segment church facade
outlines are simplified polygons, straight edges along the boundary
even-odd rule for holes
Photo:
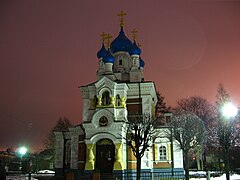
[[[97,53],[99,64],[97,72],[97,81],[80,87],[83,99],[83,108],[82,123],[64,132],[55,132],[56,141],[55,144],[55,162],[56,176],[66,175],[68,179],[78,179],[83,174],[99,174],[107,173],[118,174],[120,178],[124,179],[124,173],[136,173],[136,159],[126,142],[126,130],[129,114],[148,114],[153,118],[155,115],[155,108],[157,101],[156,88],[154,82],[144,80],[144,68],[145,64],[141,57],[141,50],[137,44],[135,33],[132,41],[126,36],[124,30],[123,20],[121,17],[120,26],[120,31],[117,37],[112,41],[110,41],[110,35],[102,34],[103,39],[101,48]],[[158,137],[152,141],[152,145],[142,158],[141,167],[143,172],[155,172],[164,171],[169,172],[178,171],[183,171],[183,164],[182,151],[177,147],[177,143],[167,138],[163,133],[171,129],[169,125],[171,120],[171,114],[165,114],[165,123],[161,126],[157,126]]]

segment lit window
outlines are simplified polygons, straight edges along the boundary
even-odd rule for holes
[[[159,151],[159,159],[162,160],[167,160],[167,154],[166,147],[164,146],[160,146]]]

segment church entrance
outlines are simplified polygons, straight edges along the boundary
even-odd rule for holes
[[[100,171],[102,173],[112,173],[113,171],[113,169],[115,158],[114,159],[115,153],[115,147],[113,143],[110,139],[102,139],[98,141],[96,145],[96,165],[95,169]]]

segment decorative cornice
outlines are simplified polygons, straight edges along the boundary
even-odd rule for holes
[[[114,89],[114,87],[116,83],[110,79],[105,76],[104,76],[99,80],[97,80],[99,81],[95,83],[96,90],[97,88],[98,90],[104,88],[102,87],[107,87],[111,89]]]

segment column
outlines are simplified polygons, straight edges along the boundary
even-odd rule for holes
[[[55,138],[55,145],[54,143],[55,149],[55,177],[61,179],[64,175],[64,171],[63,167],[64,159],[63,161],[64,155],[64,139],[63,132],[54,132]]]
[[[111,106],[114,107],[115,105],[115,97],[113,96],[109,97],[111,98]]]
[[[79,135],[84,133],[83,132],[83,131],[79,125],[78,127],[70,128],[69,129],[71,136],[70,134],[71,138],[71,161],[70,168],[73,169],[78,169],[78,153]]]
[[[102,96],[100,96],[98,97],[97,106],[101,106],[102,104]]]
[[[120,97],[120,106],[122,107],[126,107],[126,98],[124,97]]]
[[[87,157],[86,161],[85,170],[94,170],[94,162],[95,164],[94,159],[95,159],[93,151],[94,144],[87,144]]]
[[[63,157],[64,151],[63,153],[64,149],[64,138],[62,132],[54,132],[56,142],[55,140],[55,144],[55,168],[63,168]]]
[[[124,169],[123,165],[122,156],[122,144],[120,143],[116,143],[118,144],[115,144],[116,153],[115,155],[114,170],[122,170]]]

